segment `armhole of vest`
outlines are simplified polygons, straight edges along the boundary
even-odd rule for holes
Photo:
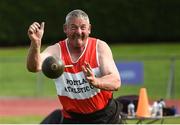
[[[99,66],[99,56],[98,49],[99,39],[97,39],[96,42],[96,58],[98,66]]]

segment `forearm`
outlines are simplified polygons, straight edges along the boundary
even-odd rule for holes
[[[40,45],[37,45],[32,42],[31,43],[28,54],[27,59],[27,69],[31,72],[38,72],[40,69],[41,60],[40,53]]]
[[[96,82],[95,87],[99,88],[100,89],[111,91],[117,91],[121,85],[121,81],[119,77],[120,76],[118,76],[114,74],[109,74],[111,75],[107,75],[99,78],[95,78],[96,80],[95,79]]]

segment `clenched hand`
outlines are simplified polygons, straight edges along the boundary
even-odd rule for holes
[[[41,40],[43,36],[44,32],[44,27],[45,23],[43,21],[40,25],[38,22],[35,22],[31,25],[30,26],[28,30],[28,34],[29,38],[31,41],[32,42],[34,42],[34,44],[39,45],[41,45]]]

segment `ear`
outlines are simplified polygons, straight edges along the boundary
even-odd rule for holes
[[[91,24],[89,24],[89,30],[88,28],[89,31],[89,35],[91,32]]]
[[[65,24],[64,23],[63,28],[64,33],[67,33],[67,25]]]

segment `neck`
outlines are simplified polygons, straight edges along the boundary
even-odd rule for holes
[[[85,41],[85,43],[84,41],[82,45],[76,46],[74,43],[74,41],[68,41],[70,40],[66,41],[69,43],[67,44],[70,52],[75,54],[79,54],[83,52],[87,43],[88,40]]]

